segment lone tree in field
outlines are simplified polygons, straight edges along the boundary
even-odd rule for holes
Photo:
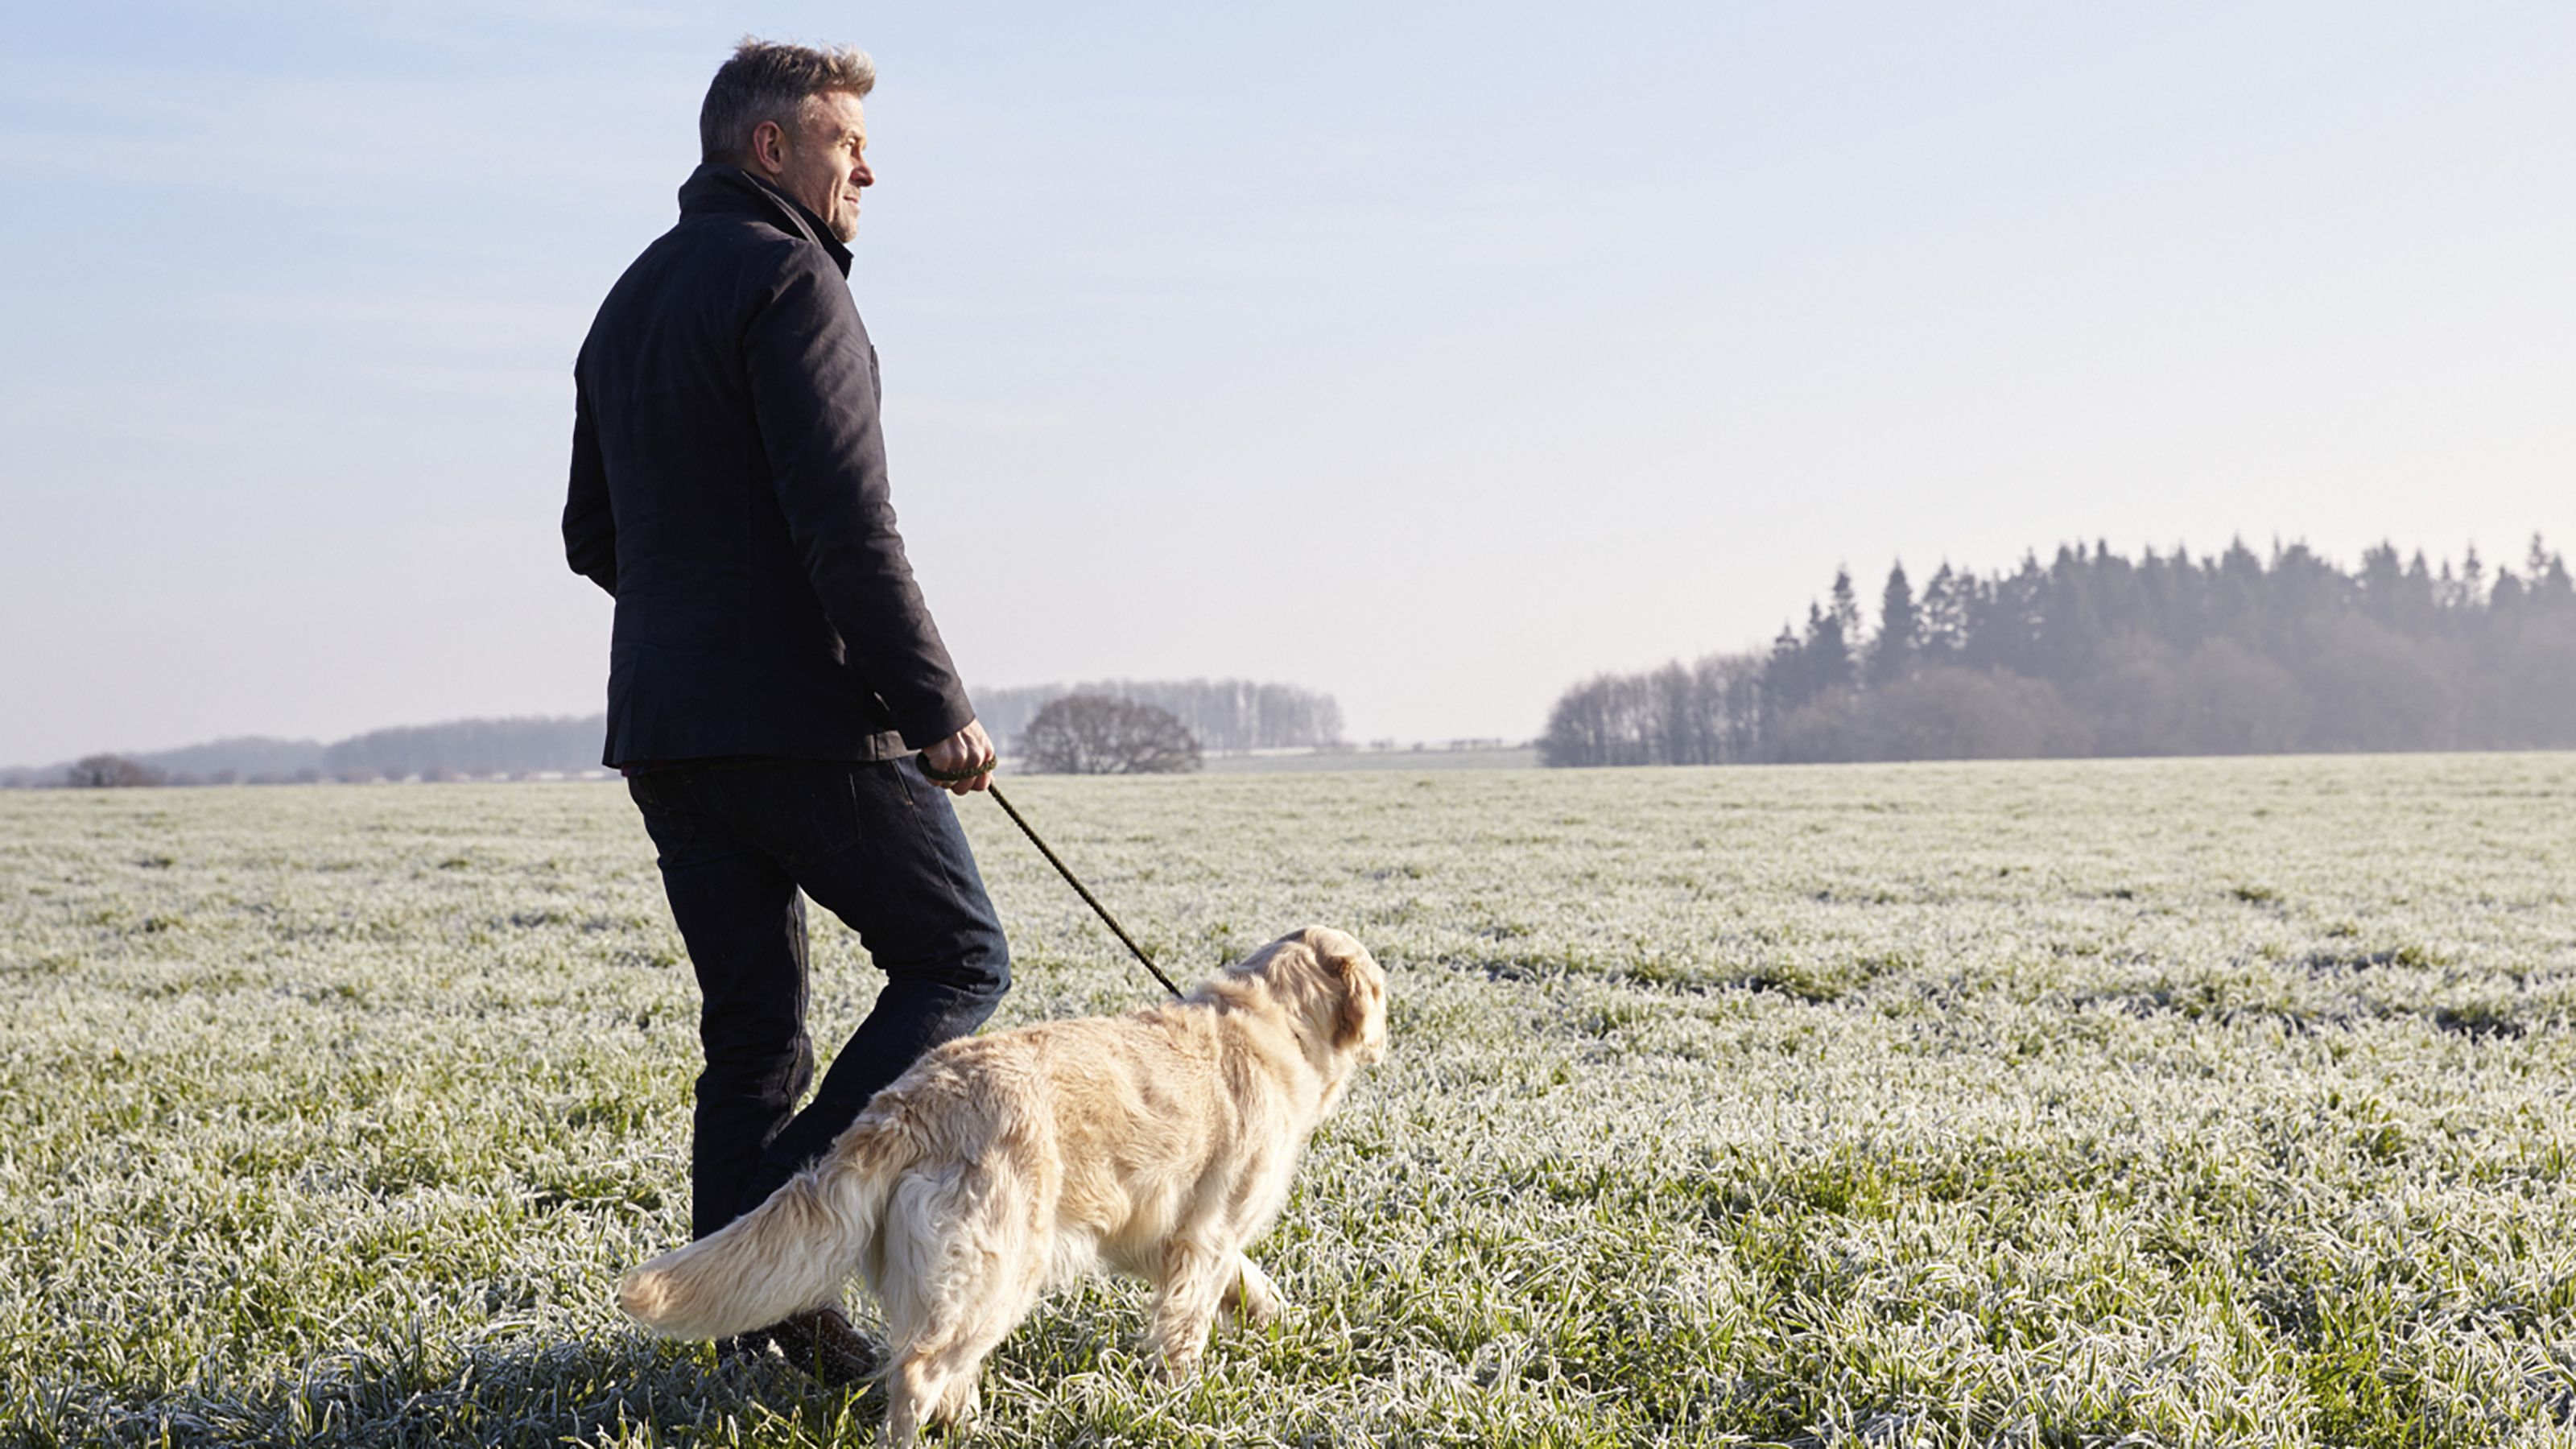
[[[67,784],[80,788],[157,787],[167,780],[164,772],[130,759],[112,754],[99,754],[83,758],[67,770]]]
[[[1076,694],[1055,699],[1037,712],[1019,734],[1020,747],[1031,771],[1046,773],[1101,774],[1177,773],[1197,770],[1201,763],[1200,745],[1174,713],[1155,706],[1095,695]]]

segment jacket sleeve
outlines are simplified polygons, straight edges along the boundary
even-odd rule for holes
[[[567,560],[572,571],[590,578],[614,598],[617,588],[616,527],[601,449],[587,393],[576,375],[576,409],[568,497],[562,521]]]
[[[906,745],[918,750],[958,732],[975,716],[909,567],[890,500],[879,418],[880,391],[872,352],[844,281],[818,248],[799,246],[754,308],[744,335],[748,382],[775,493],[806,576],[848,652],[849,662],[885,704]]]

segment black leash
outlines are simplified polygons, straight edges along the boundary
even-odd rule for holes
[[[1128,934],[1107,909],[1038,835],[997,786],[988,784],[987,791],[1044,857],[1099,916],[1153,977],[1177,1000],[1184,994],[1155,964],[1146,953]],[[943,784],[974,778],[974,774],[944,777],[924,764],[920,767],[926,777]],[[989,773],[989,767],[974,773]]]
[[[1184,994],[1152,961],[1102,904],[1044,842],[997,787],[988,785],[987,791],[1032,843],[1092,908],[1153,976],[1177,1000]]]

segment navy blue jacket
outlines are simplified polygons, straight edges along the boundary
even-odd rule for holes
[[[974,714],[910,571],[888,497],[875,355],[845,282],[851,254],[808,211],[774,187],[731,165],[702,165],[680,190],[681,220],[633,263],[605,299],[576,362],[576,416],[564,535],[569,565],[616,597],[604,762],[610,766],[740,755],[863,760],[891,758],[957,733]]]

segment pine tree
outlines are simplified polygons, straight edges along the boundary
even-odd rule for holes
[[[1913,594],[1900,560],[1892,567],[1883,592],[1880,627],[1870,647],[1865,668],[1865,681],[1874,688],[1898,682],[1912,673],[1917,653],[1919,627]]]

